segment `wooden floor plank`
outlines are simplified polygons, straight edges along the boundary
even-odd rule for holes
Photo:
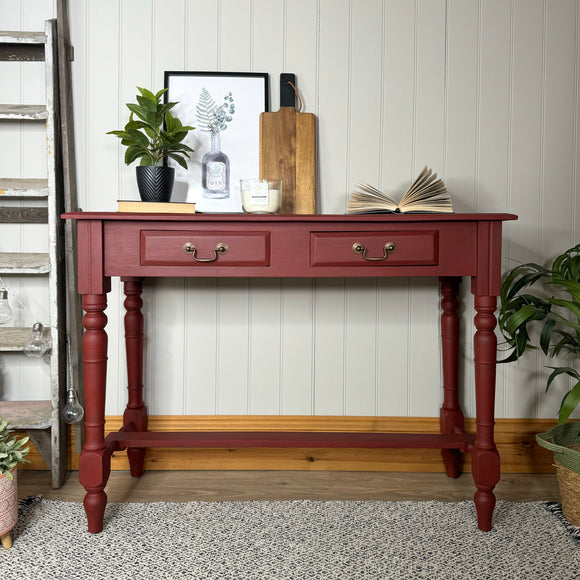
[[[111,474],[106,491],[110,502],[117,502],[265,500],[292,500],[297,499],[328,500],[383,500],[387,501],[420,500],[460,501],[472,499],[475,490],[471,474],[465,474],[456,479],[448,479],[445,474],[435,473],[284,471],[147,471],[141,478],[133,478],[129,472],[118,471]],[[512,501],[560,501],[555,474],[504,474],[495,491],[497,499]],[[65,501],[81,502],[86,492],[78,481],[78,472],[71,472],[62,488],[55,490],[51,488],[50,472],[44,471],[19,471],[19,497],[41,494],[44,498]]]

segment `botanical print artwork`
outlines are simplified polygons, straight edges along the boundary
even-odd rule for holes
[[[186,170],[169,159],[168,164],[175,168],[175,183],[171,200],[177,202],[188,201],[196,204],[196,211],[207,213],[242,213],[240,179],[257,178],[259,174],[259,126],[260,114],[267,110],[267,73],[203,73],[178,71],[165,73],[165,85],[168,89],[167,101],[177,103],[172,110],[185,124],[195,127],[185,138],[184,143],[193,149]]]
[[[233,119],[235,112],[235,106],[232,92],[228,91],[221,105],[217,105],[208,90],[203,86],[196,108],[196,113],[199,130],[209,133],[211,141],[211,149],[202,157],[202,183],[203,197],[211,199],[220,199],[230,197],[230,159],[222,150],[222,141],[221,136]]]

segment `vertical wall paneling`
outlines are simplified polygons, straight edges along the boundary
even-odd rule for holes
[[[372,415],[376,413],[377,393],[376,373],[377,349],[377,280],[362,280],[348,280],[346,288],[345,360],[345,413],[351,415]]]
[[[277,279],[256,279],[251,281],[249,324],[249,360],[248,411],[252,414],[276,414],[280,412],[281,335],[281,282]]]
[[[147,280],[148,292],[147,319],[149,323],[148,336],[154,336],[156,340],[148,341],[151,357],[150,364],[151,371],[146,384],[150,385],[152,404],[159,414],[183,413],[184,360],[187,355],[188,347],[183,322],[186,318],[184,291],[184,280],[180,278]]]
[[[545,16],[545,55],[544,126],[541,219],[541,246],[544,258],[549,261],[578,241],[573,239],[573,212],[577,191],[574,191],[574,166],[578,161],[574,154],[576,149],[575,120],[579,114],[575,107],[577,102],[576,83],[578,73],[577,48],[577,1],[563,0],[554,4],[550,3]],[[551,386],[549,396],[542,392],[549,369],[542,368],[542,377],[538,390],[540,415],[553,415],[557,413],[562,395],[569,386],[567,379]]]
[[[313,413],[314,373],[313,347],[314,319],[313,299],[314,293],[314,281],[307,279],[288,279],[282,281],[281,357],[282,380],[281,385],[281,414],[303,414],[307,415]]]
[[[183,279],[151,280],[148,285],[151,290],[150,299],[152,303],[151,322],[156,339],[151,348],[152,355],[150,380],[154,407],[162,414],[169,414],[176,411],[183,412],[184,357],[188,346],[185,340],[184,321],[186,317],[185,284]],[[183,70],[185,61],[185,0],[153,0],[153,26],[152,89],[156,91],[163,87],[165,70]]]
[[[404,2],[388,0],[384,4],[384,14],[383,25],[384,31],[383,116],[383,159],[381,187],[396,196],[402,195],[413,176],[413,158],[415,103],[415,52],[416,48],[415,35],[416,6],[414,1]]]
[[[251,67],[254,72],[270,72],[270,111],[277,111],[279,107],[279,83],[280,73],[284,71],[284,57],[285,29],[284,12],[285,0],[253,0],[252,7],[252,26]]]
[[[445,178],[457,211],[512,211],[521,217],[506,228],[504,269],[516,260],[545,262],[577,240],[580,206],[578,201],[580,0],[215,0],[74,1],[70,3],[71,33],[75,51],[73,75],[79,204],[85,210],[115,210],[117,198],[137,199],[135,170],[123,164],[124,147],[105,132],[122,126],[129,116],[125,104],[134,100],[137,85],[160,89],[165,70],[254,71],[270,73],[272,110],[277,110],[279,72],[295,72],[305,111],[317,114],[319,212],[343,214],[349,190],[362,178],[399,197],[421,166],[428,164]],[[152,414],[234,413],[436,415],[441,395],[437,281],[402,279],[388,280],[148,280],[144,292],[146,333],[157,340],[146,340],[145,369],[146,400]],[[551,396],[545,397],[543,360],[527,355],[521,362],[499,368],[497,415],[509,417],[554,416],[564,384],[557,386]],[[109,298],[109,345],[107,414],[122,414],[126,382],[121,284],[115,280]],[[32,177],[44,174],[43,138],[27,126],[3,123],[0,145],[0,176],[23,176],[25,159],[33,160]],[[44,83],[34,75],[37,64],[0,63],[0,102],[36,102]],[[0,0],[0,29],[42,29],[44,20],[54,15],[55,2],[48,0]],[[467,415],[474,415],[472,359],[473,310],[468,279],[462,285],[461,377],[465,387],[462,398]],[[37,395],[21,357],[2,356],[3,396]],[[18,285],[27,309],[17,313],[23,324],[31,324],[45,309],[38,287]],[[0,252],[33,247],[37,239],[24,238],[18,225],[3,225],[0,231]]]
[[[295,72],[297,79],[297,87],[303,102],[303,112],[317,113],[318,60],[318,30],[319,0],[285,0],[285,26],[284,35],[285,39],[284,64],[285,72]],[[271,110],[276,111],[275,102],[272,98],[272,105]],[[272,84],[276,84],[272,78]]]
[[[218,329],[218,291],[217,282],[211,279],[201,278],[186,280],[185,305],[186,318],[184,365],[184,406],[186,414],[216,414],[217,343]]]
[[[316,279],[315,284],[315,302],[314,306],[315,322],[314,352],[315,366],[314,414],[334,414],[339,415],[345,413],[345,359],[347,355],[345,347],[345,281],[337,279]]]
[[[382,82],[382,2],[374,0],[352,2],[350,36],[351,40],[349,77],[350,81],[348,139],[350,148],[349,159],[349,191],[355,188],[359,181],[377,184],[380,175]],[[347,280],[346,325],[345,405],[347,414],[361,415],[374,414],[376,407],[376,355],[377,283],[373,280]]]
[[[163,80],[158,84],[158,76],[154,83],[153,72],[153,40],[152,36],[153,24],[153,0],[124,0],[120,5],[120,12],[119,95],[117,128],[121,129],[128,121],[130,112],[126,106],[127,103],[136,103],[137,87],[141,87],[155,91],[162,88]],[[138,163],[126,166],[124,162],[125,148],[115,136],[108,136],[111,148],[115,142],[118,152],[118,163],[120,171],[119,199],[139,199],[136,181],[135,169]]]
[[[220,12],[219,16],[220,28],[220,40],[218,70],[226,72],[240,72],[252,70],[252,37],[253,31],[252,0],[220,0]]]
[[[204,0],[187,0],[185,7],[186,30],[185,37],[185,70],[192,71],[205,71],[218,70],[220,38],[219,19],[221,1],[208,2]]]
[[[320,184],[319,201],[319,211],[323,213],[344,213],[346,205],[348,181],[348,128],[349,102],[350,4],[349,0],[320,0],[319,33],[318,98],[318,167]]]
[[[382,2],[377,0],[364,0],[352,3],[351,26],[350,82],[349,87],[350,114],[348,139],[350,147],[349,162],[349,192],[362,180],[377,185],[380,171],[382,104]]]
[[[543,159],[542,150],[543,128],[544,58],[545,20],[543,0],[530,1],[514,0],[513,5],[512,28],[512,100],[510,110],[510,127],[509,210],[519,215],[518,227],[509,226],[509,244],[504,248],[505,266],[510,269],[520,262],[539,261],[541,254],[539,241],[540,227],[541,180]],[[498,370],[506,376],[505,408],[504,415],[511,417],[529,417],[535,414],[536,399],[530,385],[538,371],[540,357],[536,351],[525,354],[525,363],[511,364]]]
[[[378,279],[377,322],[376,350],[377,396],[377,415],[405,416],[409,414],[407,395],[409,386],[409,280],[405,278],[395,279]]]
[[[314,412],[314,317],[314,280],[282,280],[281,317],[281,374],[280,413],[285,414],[310,414]],[[284,43],[283,66],[284,71],[296,74],[297,86],[303,105],[303,112],[317,113],[318,81],[319,0],[285,0],[284,5]],[[271,76],[271,111],[277,110],[279,101],[278,92],[279,80]],[[318,164],[320,155],[320,127],[317,127],[318,135]],[[318,205],[320,197],[320,190],[318,185]]]
[[[240,279],[221,279],[218,283],[218,310],[217,363],[218,367],[216,401],[217,401],[216,412],[220,414],[244,414],[248,412],[249,392],[249,334],[250,292],[248,280]]]
[[[165,70],[183,70],[185,62],[185,31],[186,21],[185,17],[186,11],[185,6],[186,0],[153,0],[153,62],[152,77],[155,90],[163,87]]]
[[[445,60],[445,2],[431,2],[422,0],[417,2],[416,23],[414,129],[413,158],[413,177],[423,166],[428,165],[440,174],[443,169],[445,153],[445,131],[444,82]],[[413,279],[410,286],[410,331],[409,405],[411,414],[422,416],[437,416],[441,398],[441,382],[438,371],[440,364],[438,309],[438,281]]]

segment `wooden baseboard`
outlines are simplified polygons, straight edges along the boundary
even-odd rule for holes
[[[225,449],[148,449],[144,469],[151,470],[295,470],[444,472],[439,449],[240,449]],[[439,429],[439,418],[302,416],[153,416],[149,417],[149,430],[154,431],[277,431],[398,432],[437,433]],[[555,420],[541,419],[497,419],[495,430],[495,439],[501,457],[502,473],[554,473],[552,453],[536,444],[535,434],[546,431],[555,425]],[[129,470],[126,452],[116,452],[112,459],[112,470]],[[25,464],[24,469],[47,469],[37,451],[31,445],[30,464]],[[71,428],[69,439],[69,469],[78,470],[78,456],[75,452],[73,431]],[[122,425],[122,416],[108,416],[105,432],[117,432]],[[466,430],[475,433],[475,419],[466,419]],[[470,471],[470,456],[466,453],[464,471]]]

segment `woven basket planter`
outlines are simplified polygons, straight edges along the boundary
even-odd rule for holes
[[[538,444],[553,451],[557,470],[557,475],[560,491],[563,515],[572,526],[580,526],[580,422],[569,422],[557,426],[545,433],[535,435]]]
[[[4,475],[0,475],[0,536],[2,544],[5,548],[9,548],[13,545],[10,536],[10,532],[16,525],[18,518],[17,474],[17,470],[15,466],[11,471],[14,479],[10,480]]]

